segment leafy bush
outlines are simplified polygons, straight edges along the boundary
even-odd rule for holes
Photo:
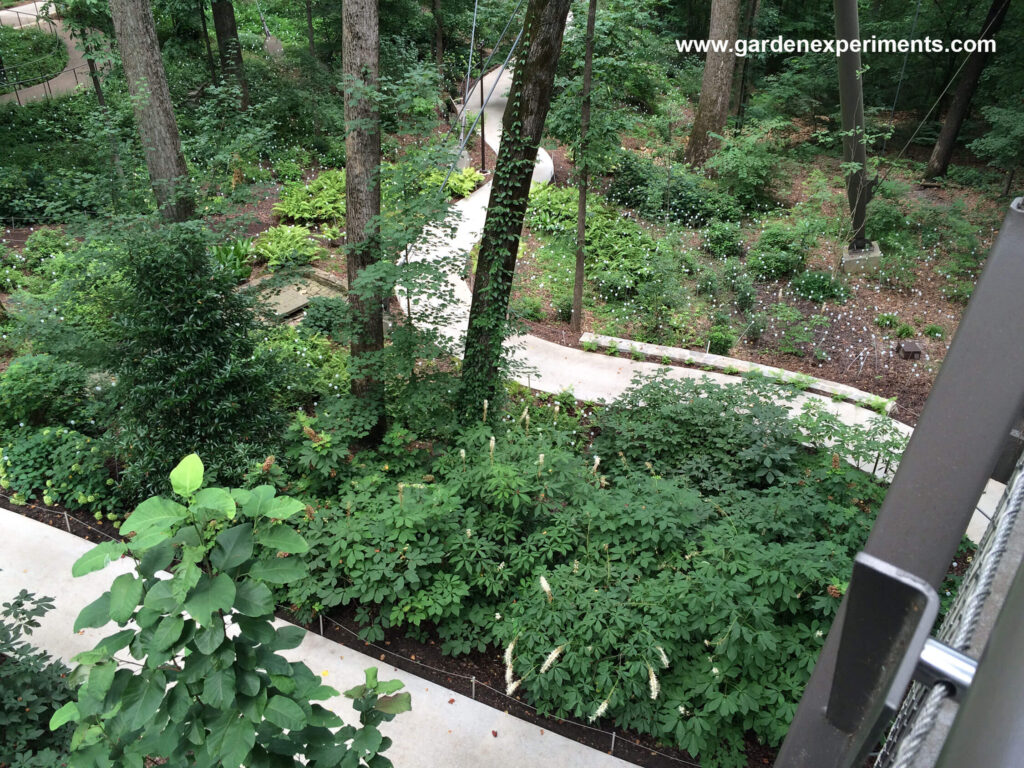
[[[789,354],[800,357],[805,354],[809,345],[814,341],[818,330],[829,326],[828,319],[820,315],[813,315],[807,318],[796,308],[778,302],[772,308],[772,318],[779,350],[782,354]],[[814,349],[816,355],[820,350]]]
[[[270,587],[303,577],[300,558],[310,546],[288,521],[305,508],[303,501],[277,496],[270,485],[250,490],[203,487],[203,464],[193,453],[170,472],[170,485],[183,504],[166,497],[153,497],[139,505],[122,526],[130,542],[108,541],[85,553],[71,568],[76,577],[97,571],[130,552],[136,563],[135,572],[118,575],[105,595],[79,612],[74,631],[115,622],[120,630],[102,640],[95,649],[77,655],[79,686],[76,700],[63,705],[50,719],[53,727],[74,723],[73,750],[77,763],[92,765],[140,765],[151,758],[174,768],[200,764],[317,766],[388,764],[377,756],[391,744],[376,727],[410,708],[409,693],[386,696],[402,688],[402,682],[378,682],[375,668],[366,670],[366,683],[346,691],[360,715],[361,728],[345,726],[339,717],[316,701],[339,695],[301,662],[291,664],[278,652],[299,646],[306,631],[296,626],[274,627],[275,605]],[[138,668],[119,665],[114,655],[127,645],[144,664]],[[172,574],[170,580],[157,575],[164,568]]]
[[[37,426],[67,424],[83,406],[86,398],[86,372],[80,365],[60,360],[48,354],[22,356],[14,359],[9,366],[0,376],[0,424]]]
[[[70,670],[60,661],[31,645],[23,639],[40,626],[38,619],[54,607],[52,598],[36,596],[22,589],[17,596],[4,604],[0,616],[0,765],[24,768],[50,768],[64,764],[72,729],[63,727],[51,732],[49,728],[50,717],[72,697],[66,679]]]
[[[319,334],[325,337],[340,340],[343,336],[342,331],[350,325],[350,305],[344,297],[338,297],[311,296],[301,322],[300,329],[304,334]]]
[[[850,293],[848,287],[830,273],[816,270],[808,270],[795,277],[791,282],[790,286],[795,294],[810,301],[818,302],[833,301],[839,303],[844,303],[848,300]]]
[[[934,324],[929,324],[924,327],[922,332],[924,335],[932,338],[941,339],[945,337],[945,330],[942,325]]]
[[[64,427],[44,427],[39,429],[29,428],[11,430],[0,454],[0,486],[10,490],[19,501],[40,498],[45,505],[59,504],[71,509],[83,509],[93,512],[98,520],[105,513],[112,514],[118,503],[112,494],[113,480],[107,466],[112,454],[106,441],[93,438]]]
[[[722,258],[739,257],[743,255],[744,247],[739,224],[731,222],[712,220],[702,234],[702,247],[709,253]]]
[[[810,245],[810,239],[806,228],[779,220],[775,220],[766,225],[758,241],[750,253],[748,260],[748,268],[761,280],[776,280],[790,276],[802,268],[806,260]]]
[[[716,325],[711,328],[708,337],[708,351],[713,354],[722,355],[728,355],[728,354],[736,342],[736,338],[729,326],[721,325]]]
[[[720,292],[720,281],[718,273],[709,267],[701,270],[697,277],[696,289],[698,294],[713,298]]]
[[[267,229],[257,238],[254,245],[254,251],[259,258],[267,263],[272,271],[286,267],[306,265],[324,256],[325,251],[312,236],[311,232],[304,226],[282,225]]]
[[[120,477],[128,499],[159,488],[159,479],[166,476],[168,456],[176,456],[181,448],[203,448],[216,471],[236,471],[238,451],[262,452],[268,439],[282,426],[285,414],[270,407],[276,392],[286,386],[280,367],[272,357],[254,354],[256,321],[245,296],[235,291],[234,277],[212,263],[198,225],[163,225],[159,230],[131,229],[125,233],[125,253],[119,266],[128,289],[117,298],[113,308],[115,333],[106,368],[116,375],[122,397],[117,416],[119,457],[126,465]]]
[[[770,188],[779,170],[781,159],[781,142],[778,133],[787,123],[782,120],[771,120],[761,123],[751,123],[745,126],[741,132],[724,137],[720,136],[721,145],[708,161],[707,166],[714,174],[720,184],[746,208],[753,208],[771,201]]]
[[[646,216],[653,218],[666,218],[691,226],[700,226],[711,219],[734,220],[740,218],[742,212],[736,203],[717,189],[705,178],[680,165],[669,168],[657,165],[650,159],[624,150],[614,167],[608,197],[615,202],[636,209]]]
[[[543,304],[540,298],[536,296],[523,296],[511,303],[510,310],[512,315],[528,320],[539,321],[544,319],[544,315]]]
[[[287,325],[281,325],[257,332],[258,341],[255,351],[257,360],[280,372],[281,381],[288,383],[275,389],[272,401],[283,412],[290,412],[297,408],[304,408],[322,398],[336,398],[348,392],[349,376],[347,366],[348,357],[346,348],[334,346],[328,337],[312,331]]]
[[[882,313],[875,318],[874,322],[877,327],[884,329],[891,329],[896,327],[901,322],[897,314],[891,313]]]
[[[335,223],[344,222],[346,211],[346,175],[344,169],[322,171],[316,178],[306,183],[300,180],[286,183],[281,191],[279,200],[273,207],[273,212],[284,219],[301,223]]]
[[[245,237],[232,240],[226,243],[212,245],[211,250],[213,261],[226,270],[239,282],[248,279],[252,271],[253,257],[253,243],[252,238]]]
[[[557,319],[562,322],[570,322],[572,318],[572,311],[573,295],[569,292],[559,292],[552,296],[552,303],[555,313]]]
[[[456,172],[452,172],[445,187],[448,193],[455,198],[464,198],[473,192],[485,178],[483,174],[475,168],[468,166]],[[438,189],[446,177],[447,170],[436,170],[427,176],[426,184]]]
[[[31,272],[39,272],[47,260],[63,255],[77,248],[77,243],[57,229],[42,228],[35,231],[27,238],[21,254],[25,269]]]
[[[656,173],[656,167],[651,159],[633,152],[623,151],[612,170],[612,180],[608,189],[608,196],[612,201],[631,208],[640,209],[646,205],[649,193],[649,186]]]
[[[900,322],[893,330],[893,336],[896,338],[903,339],[912,338],[916,333],[913,326],[904,322]]]

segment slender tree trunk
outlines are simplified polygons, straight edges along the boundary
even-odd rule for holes
[[[192,217],[195,209],[194,200],[188,185],[188,173],[183,156],[149,0],[109,0],[111,15],[138,126],[151,182],[162,216],[169,221],[183,221]]]
[[[484,398],[492,400],[499,384],[504,341],[508,332],[507,311],[521,233],[537,151],[551,99],[554,77],[571,0],[529,0],[524,20],[522,47],[517,53],[517,63],[503,121],[504,127],[476,269],[463,367],[461,396],[464,409],[476,409]]]
[[[735,91],[731,113],[737,118],[737,122],[741,127],[746,96],[747,62],[748,57],[739,58],[737,65],[738,69],[733,78],[735,86]],[[742,28],[745,39],[753,39],[755,35],[755,22],[759,7],[759,0],[748,0]]]
[[[585,247],[587,199],[589,176],[589,159],[587,153],[587,134],[590,122],[594,40],[597,0],[589,0],[585,46],[585,56],[582,91],[580,142],[578,161],[578,201],[574,285],[570,328],[575,333],[582,332],[583,310],[583,293],[585,273]]]
[[[1001,196],[1005,197],[1009,195],[1013,182],[1016,168],[1010,168],[1006,175],[1005,181],[1001,191]]]
[[[962,74],[961,79],[926,168],[924,178],[931,179],[945,175],[951,159],[957,137],[969,110],[970,104],[984,68],[987,63],[990,54],[986,52],[975,52],[970,54]],[[993,0],[978,39],[992,39],[999,30],[1007,14],[1010,0]]]
[[[233,4],[228,0],[212,0],[211,5],[222,73],[225,77],[230,76],[235,78],[242,94],[241,109],[247,109],[249,104],[249,94],[237,29]]]
[[[313,23],[312,0],[305,0],[306,23],[309,51],[311,56],[315,58],[316,54]]]
[[[352,392],[363,401],[365,408],[377,418],[365,444],[369,446],[380,441],[386,429],[383,383],[372,374],[384,345],[383,316],[384,296],[377,290],[359,290],[358,281],[363,270],[382,259],[380,232],[381,191],[380,182],[380,158],[381,146],[380,117],[376,101],[371,97],[378,87],[379,53],[378,0],[347,0],[343,5],[343,72],[348,82],[344,97],[345,118],[348,131],[346,138],[346,193],[347,199],[346,218],[347,268],[350,289],[349,298],[354,320],[353,337],[351,342]]]
[[[214,62],[208,29],[205,8],[205,0],[198,0],[198,10],[201,22],[203,38],[206,50],[207,61],[212,83],[217,83],[217,74]]]
[[[698,108],[685,153],[685,161],[694,166],[702,166],[710,156],[716,143],[710,133],[721,133],[727,121],[735,60],[733,51],[708,51],[706,57]],[[739,12],[739,0],[712,0],[709,40],[727,40],[735,43],[737,36]]]
[[[435,60],[439,75],[442,79],[444,76],[444,34],[441,15],[441,0],[433,0],[432,7],[432,13],[435,25]]]

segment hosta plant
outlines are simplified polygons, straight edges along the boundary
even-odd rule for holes
[[[74,722],[69,765],[73,768],[141,768],[155,758],[167,766],[347,766],[391,766],[381,754],[391,743],[376,727],[410,708],[409,694],[394,694],[403,684],[377,681],[375,668],[367,671],[365,684],[346,692],[360,713],[360,727],[350,726],[318,702],[338,694],[301,662],[290,662],[279,652],[299,646],[306,632],[299,627],[274,625],[274,603],[269,586],[303,578],[304,567],[297,556],[309,547],[287,520],[305,509],[303,502],[277,495],[269,485],[247,490],[203,487],[203,464],[193,453],[170,473],[171,486],[179,500],[154,496],[138,506],[121,527],[129,540],[105,542],[85,553],[72,567],[76,576],[96,571],[127,554],[136,560],[135,571],[116,576],[109,590],[80,612],[74,631],[115,623],[120,629],[76,657],[77,697],[53,714],[51,728]],[[138,662],[130,666],[119,663],[114,654],[131,656]]]

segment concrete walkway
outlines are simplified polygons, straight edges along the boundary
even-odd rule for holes
[[[17,29],[31,27],[37,27],[44,30],[52,27],[65,46],[68,54],[68,62],[63,71],[47,81],[0,96],[0,103],[13,102],[24,104],[51,98],[61,95],[74,92],[78,87],[87,85],[89,81],[88,66],[83,55],[64,28],[63,23],[59,20],[48,20],[41,10],[46,2],[33,2],[27,4],[0,11],[0,25]]]
[[[363,682],[363,669],[376,666],[382,679],[400,679],[412,696],[413,709],[381,728],[395,743],[385,754],[400,768],[480,768],[521,768],[525,766],[549,766],[553,768],[624,768],[630,764],[529,723],[311,632],[297,649],[284,653],[292,660],[300,660],[339,692]],[[0,507],[0,529],[4,535],[0,562],[0,603],[11,600],[22,589],[55,598],[55,606],[28,641],[68,661],[77,653],[91,649],[101,639],[116,630],[116,626],[71,632],[79,610],[101,596],[115,576],[130,570],[131,560],[122,560],[102,570],[77,579],[71,576],[71,565],[95,544]],[[340,715],[347,723],[358,723],[358,716],[343,696],[322,703]]]

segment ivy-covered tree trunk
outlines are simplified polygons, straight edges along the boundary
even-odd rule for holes
[[[211,5],[222,73],[226,77],[232,77],[236,80],[242,95],[241,109],[247,109],[249,104],[249,94],[237,29],[233,4],[228,0],[212,0]]]
[[[969,55],[954,97],[931,155],[924,175],[927,180],[945,175],[951,160],[957,137],[968,112],[975,91],[990,54],[986,51],[975,51]],[[1006,16],[1011,0],[993,0],[978,39],[992,39],[1000,29]]]
[[[137,122],[152,187],[162,216],[168,221],[177,222],[191,218],[195,210],[194,199],[188,185],[188,174],[183,155],[150,5],[147,0],[109,0],[110,11]]]
[[[589,161],[587,153],[587,134],[590,124],[594,42],[597,0],[589,0],[586,35],[584,71],[583,75],[580,135],[578,165],[578,198],[575,271],[573,297],[571,311],[571,330],[575,333],[581,332],[583,312],[583,292],[585,273],[585,247],[587,198],[589,177]]]
[[[711,155],[715,143],[711,134],[720,133],[724,129],[728,115],[733,75],[736,57],[732,51],[719,51],[709,50],[706,57],[698,107],[694,122],[686,148],[685,161],[694,166],[702,166]],[[737,37],[739,16],[739,0],[712,0],[709,41],[726,40],[734,43]]]
[[[508,333],[507,312],[521,233],[537,151],[551,100],[554,77],[571,0],[530,0],[525,14],[523,36],[503,122],[502,137],[476,269],[462,375],[462,403],[468,409],[475,408],[484,399],[492,399],[499,382],[504,341]]]
[[[380,174],[381,135],[379,110],[375,98],[379,75],[379,47],[378,0],[346,0],[343,6],[343,71],[345,78],[344,110],[347,130],[346,143],[346,234],[349,298],[353,320],[353,337],[351,341],[352,393],[363,401],[365,408],[377,418],[366,440],[367,445],[377,443],[386,429],[383,382],[376,378],[372,369],[384,344],[383,319],[384,296],[377,290],[359,290],[357,283],[363,270],[379,261],[382,255],[380,224],[381,197]]]

